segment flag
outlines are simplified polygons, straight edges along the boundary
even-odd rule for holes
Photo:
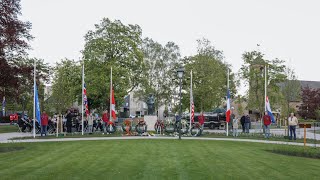
[[[272,112],[271,108],[270,103],[267,95],[266,97],[266,109],[268,114],[271,118],[272,123],[275,123],[275,119],[272,113]]]
[[[190,91],[190,126],[191,128],[191,123],[195,122],[194,121],[194,102],[193,98],[192,83],[192,70],[191,72],[191,76]]]
[[[41,126],[41,118],[40,107],[38,95],[38,92],[36,84],[34,86],[34,90],[35,96],[34,94],[35,98],[34,96],[35,100],[35,108],[36,112],[35,110],[36,119]]]
[[[226,118],[226,122],[228,122],[229,124],[230,120],[231,113],[230,104],[230,92],[228,88],[227,93],[227,105]]]
[[[86,89],[86,85],[84,82],[83,93],[83,102],[84,104],[85,110],[87,117],[89,115],[88,102],[87,97],[86,93],[87,95]]]
[[[115,104],[114,91],[112,88],[112,96],[111,111],[111,115],[114,120],[116,119]]]
[[[2,116],[5,116],[5,109],[6,103],[5,96],[3,96],[2,107]]]

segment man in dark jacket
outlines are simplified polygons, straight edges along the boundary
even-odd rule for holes
[[[246,115],[245,120],[245,133],[249,133],[250,123],[250,116],[248,115]]]
[[[245,115],[243,115],[240,120],[242,127],[242,132],[245,133]]]
[[[71,133],[72,131],[72,115],[70,110],[68,110],[66,117],[67,121],[66,122],[67,129],[67,133]]]

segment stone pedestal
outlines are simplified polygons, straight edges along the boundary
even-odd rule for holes
[[[146,122],[147,126],[147,131],[154,131],[154,126],[157,120],[157,116],[155,115],[147,115],[145,116],[144,117],[144,121]]]

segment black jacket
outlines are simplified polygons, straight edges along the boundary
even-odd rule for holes
[[[243,124],[245,123],[245,116],[242,116],[240,120],[240,123]]]

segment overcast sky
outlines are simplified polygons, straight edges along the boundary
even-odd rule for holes
[[[29,53],[31,57],[43,58],[51,64],[64,58],[79,59],[80,53],[84,46],[84,36],[88,30],[92,30],[97,23],[104,17],[121,20],[125,24],[137,24],[141,26],[143,33],[143,37],[149,37],[163,44],[171,40],[179,45],[182,56],[188,56],[196,53],[196,40],[203,37],[209,39],[216,48],[224,52],[225,60],[232,64],[234,71],[238,71],[242,63],[241,55],[246,51],[257,50],[257,44],[261,45],[260,49],[269,59],[278,58],[286,60],[288,65],[295,69],[299,79],[320,81],[317,74],[319,70],[320,28],[320,1],[312,0],[212,0],[96,0],[22,0],[22,19],[32,22],[32,34],[35,38],[31,43],[33,50]]]

